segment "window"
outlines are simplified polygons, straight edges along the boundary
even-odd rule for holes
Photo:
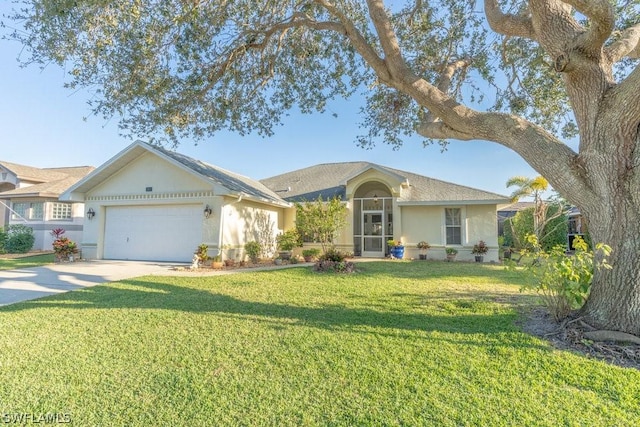
[[[12,208],[12,219],[42,220],[44,211],[44,204],[41,202],[23,202],[19,203],[13,203]]]
[[[462,242],[461,238],[462,234],[461,209],[459,208],[445,208],[446,245],[460,245]]]
[[[12,219],[27,219],[27,212],[29,205],[28,203],[13,203],[12,210],[13,210],[12,215]]]
[[[52,219],[57,220],[66,220],[72,218],[72,205],[68,203],[53,203],[52,208]]]
[[[42,220],[44,217],[44,203],[30,203],[31,207],[31,211],[29,219],[36,220]]]

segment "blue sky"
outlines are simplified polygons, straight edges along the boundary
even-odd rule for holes
[[[303,115],[293,112],[272,137],[247,136],[243,137],[229,133],[220,133],[195,145],[193,141],[184,140],[177,151],[201,160],[256,179],[260,179],[320,163],[355,161],[367,161],[501,194],[508,194],[512,191],[504,186],[507,179],[518,174],[530,177],[539,175],[513,152],[494,143],[478,141],[468,142],[453,141],[442,154],[438,145],[423,148],[419,138],[407,139],[401,149],[394,151],[387,145],[380,145],[367,151],[355,145],[356,135],[365,132],[358,128],[360,99],[330,104],[326,114]],[[107,122],[103,118],[91,115],[86,102],[90,94],[84,91],[72,92],[63,88],[65,71],[53,65],[42,71],[36,66],[21,69],[16,59],[22,47],[18,43],[0,39],[0,130],[3,139],[0,160],[39,167],[79,166],[84,165],[98,166],[129,145],[132,141],[119,135],[116,121]],[[0,14],[8,12],[8,2],[1,2]]]

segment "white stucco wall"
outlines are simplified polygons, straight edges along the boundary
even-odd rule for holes
[[[416,247],[417,243],[423,240],[428,242],[432,247],[427,253],[428,259],[445,259],[444,249],[446,240],[444,210],[448,207],[456,207],[461,209],[462,219],[462,244],[454,247],[459,251],[456,259],[470,261],[475,258],[470,249],[480,240],[484,240],[491,250],[483,257],[485,262],[498,260],[496,205],[462,205],[458,206],[402,206],[402,240],[405,245],[405,257],[417,258],[420,252]]]
[[[275,237],[285,229],[285,209],[270,206],[246,200],[239,201],[227,196],[221,214],[221,226],[223,230],[223,238],[221,243],[223,259],[233,259],[237,261],[243,260],[245,256],[244,245],[250,241],[262,241],[269,232],[273,238],[273,250],[275,250]]]
[[[201,228],[202,242],[214,247],[218,246],[220,229],[221,209],[224,203],[222,196],[216,196],[213,190],[216,186],[151,153],[147,153],[127,165],[85,194],[85,212],[91,207],[96,213],[95,219],[85,222],[82,243],[83,257],[90,259],[99,259],[103,257],[105,221],[107,208],[111,206],[135,206],[152,205],[157,206],[183,204],[200,204],[203,212],[207,204],[212,210],[212,216],[192,226]],[[151,187],[151,191],[147,191],[147,187]]]
[[[152,193],[159,194],[177,192],[211,190],[211,185],[194,175],[174,165],[152,153],[146,153],[141,156],[113,175],[107,180],[92,190],[91,194],[95,196],[105,196]],[[147,192],[146,187],[151,187],[153,191]]]

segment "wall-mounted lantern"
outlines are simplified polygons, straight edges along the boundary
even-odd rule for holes
[[[212,212],[212,210],[208,204],[207,204],[205,208],[204,209],[204,216],[205,218],[209,218],[211,216]]]
[[[96,213],[95,212],[92,208],[89,208],[86,215],[88,220],[92,220],[95,216]]]

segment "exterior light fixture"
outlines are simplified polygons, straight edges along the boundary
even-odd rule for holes
[[[377,206],[378,202],[378,198],[377,193],[374,193],[373,198],[374,204],[376,204]]]
[[[92,220],[95,216],[96,213],[95,212],[92,208],[89,208],[86,215],[88,220]]]
[[[212,210],[208,204],[207,204],[205,208],[204,209],[204,216],[205,218],[209,218],[212,213]]]

